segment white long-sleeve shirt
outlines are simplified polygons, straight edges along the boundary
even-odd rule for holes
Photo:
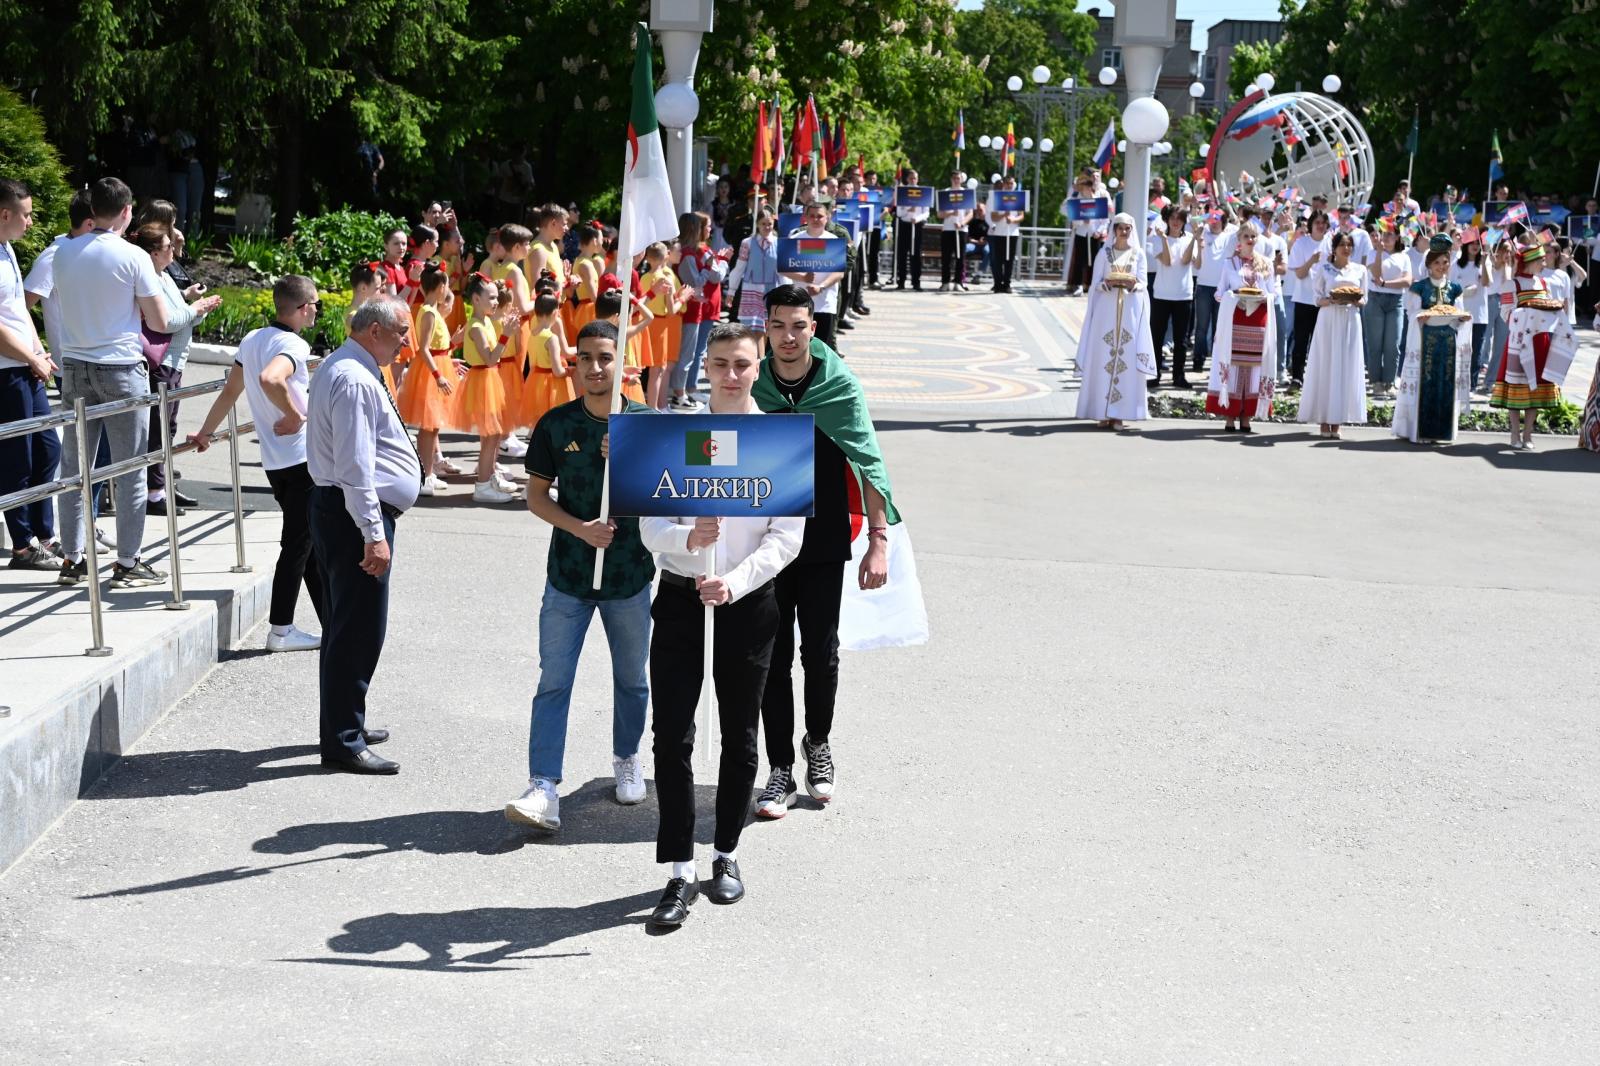
[[[805,519],[801,517],[773,517],[769,518],[722,518],[719,540],[710,548],[715,554],[715,571],[727,584],[731,602],[735,602],[772,579],[798,556],[803,540]],[[656,553],[659,569],[690,578],[704,576],[705,548],[688,550],[687,539],[693,530],[693,518],[644,517],[639,520],[641,540],[647,550]]]

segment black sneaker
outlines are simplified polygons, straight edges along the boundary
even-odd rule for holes
[[[193,508],[198,506],[199,502],[196,498],[188,495],[180,490],[173,490],[170,494],[179,506],[185,508]]]
[[[792,767],[772,767],[767,785],[760,794],[757,801],[755,812],[756,817],[769,820],[775,820],[784,817],[797,798],[797,791],[792,772]]]
[[[137,560],[130,568],[114,562],[108,587],[112,589],[125,589],[146,587],[164,583],[167,577],[166,573],[153,570],[147,563]]]
[[[13,552],[7,568],[17,570],[29,570],[59,572],[62,568],[63,560],[42,547],[30,545],[20,552]]]
[[[830,748],[827,740],[813,745],[808,735],[802,737],[802,751],[807,763],[806,782],[808,793],[814,801],[825,804],[831,802],[835,773]]]
[[[82,582],[87,576],[87,559],[84,558],[75,563],[65,560],[61,563],[57,584],[61,586],[74,586]]]

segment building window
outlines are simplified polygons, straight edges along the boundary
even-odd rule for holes
[[[1122,68],[1122,54],[1119,47],[1105,48],[1102,53],[1102,67],[1108,66],[1120,71]]]

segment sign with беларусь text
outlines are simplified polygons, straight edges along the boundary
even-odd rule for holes
[[[777,270],[783,273],[810,273],[819,274],[839,272],[845,270],[848,260],[848,247],[846,242],[830,234],[819,236],[810,236],[802,232],[796,235],[779,239],[776,252]]]

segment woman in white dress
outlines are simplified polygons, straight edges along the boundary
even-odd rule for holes
[[[1251,420],[1270,418],[1274,392],[1277,348],[1276,317],[1270,307],[1273,292],[1275,264],[1257,250],[1260,233],[1253,222],[1245,222],[1237,231],[1233,253],[1224,265],[1216,294],[1219,305],[1206,404],[1207,412],[1225,419],[1225,431],[1234,432],[1236,420],[1239,432],[1251,433]]]
[[[1124,422],[1148,419],[1148,382],[1157,372],[1149,321],[1146,255],[1140,242],[1134,239],[1134,219],[1124,212],[1112,219],[1111,236],[1095,259],[1086,314],[1075,361],[1081,377],[1076,417],[1095,420],[1101,428],[1122,429]],[[1113,273],[1132,275],[1133,285],[1126,290],[1107,284],[1107,276]]]
[[[1368,272],[1362,265],[1350,262],[1354,242],[1348,233],[1337,232],[1329,239],[1330,260],[1313,265],[1305,281],[1312,286],[1313,302],[1318,309],[1308,349],[1303,389],[1297,419],[1303,423],[1318,422],[1318,436],[1340,439],[1340,425],[1366,423],[1365,348],[1361,309],[1366,303]],[[1355,303],[1348,303],[1332,298],[1333,289],[1357,288],[1363,294]]]

